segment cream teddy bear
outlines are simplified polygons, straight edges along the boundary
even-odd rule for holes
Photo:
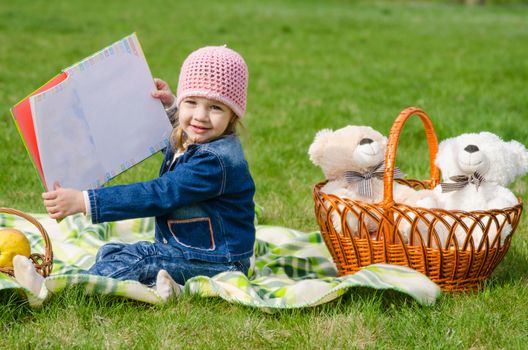
[[[383,198],[383,182],[384,162],[387,144],[387,138],[373,128],[366,126],[347,126],[338,130],[324,129],[318,132],[308,151],[310,159],[314,164],[320,166],[328,182],[321,188],[322,192],[344,198],[371,203],[380,203]],[[407,186],[394,183],[394,200],[397,202],[414,203],[426,195],[417,196],[418,192]],[[347,224],[353,235],[360,231],[357,215],[347,212]],[[365,224],[370,233],[376,232],[378,225],[378,220],[365,216]],[[334,210],[331,217],[333,225],[338,233],[342,233],[340,215]],[[394,178],[403,176],[400,172],[396,169]],[[344,208],[340,205],[339,212]],[[380,216],[370,212],[375,216]]]
[[[506,187],[518,177],[528,173],[528,151],[525,146],[516,141],[505,142],[496,135],[489,132],[465,134],[445,140],[440,143],[435,163],[440,168],[444,182],[435,187],[432,195],[418,201],[416,205],[422,207],[469,211],[499,209],[515,206],[518,202],[516,196]],[[503,223],[506,218],[502,215],[498,221],[489,223],[489,219],[482,219],[475,227],[472,233],[473,243],[475,248],[479,247],[483,237],[483,228],[490,224],[490,229],[487,237],[489,245],[493,244],[500,225],[505,225],[501,232],[500,242],[501,246],[511,232],[511,225]],[[447,248],[451,243],[446,242],[448,226],[440,224],[435,227],[443,246]],[[466,237],[466,231],[460,228],[455,231],[459,247],[463,244]],[[467,218],[462,221],[467,225],[472,225],[476,220]],[[452,218],[447,224],[452,224]]]

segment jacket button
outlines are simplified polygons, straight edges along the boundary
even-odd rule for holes
[[[167,167],[170,163],[170,161],[167,161],[166,164]]]
[[[168,242],[166,238],[163,238],[163,243],[165,244],[169,243]]]

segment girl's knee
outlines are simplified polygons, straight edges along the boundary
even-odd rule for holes
[[[149,256],[156,255],[156,250],[153,243],[144,241],[131,244],[121,243],[112,243],[106,244],[100,248],[97,254],[96,262],[103,261],[125,260],[129,262],[133,262],[144,258]]]
[[[98,251],[96,255],[96,262],[103,260],[108,260],[108,259],[122,251],[122,250],[126,244],[122,243],[110,243],[103,245]]]

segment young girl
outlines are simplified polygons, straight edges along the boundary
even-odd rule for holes
[[[199,275],[212,276],[224,271],[240,271],[247,274],[255,238],[253,195],[256,190],[236,132],[236,125],[245,114],[248,74],[246,63],[238,53],[226,47],[204,47],[190,54],[182,66],[175,98],[166,82],[155,79],[157,89],[152,96],[161,100],[174,127],[171,137],[171,146],[166,149],[159,177],[151,181],[94,189],[83,192],[58,186],[52,191],[43,193],[44,204],[51,218],[58,219],[77,213],[85,213],[94,223],[144,217],[156,216],[155,242],[142,241],[133,244],[113,243],[104,245],[97,254],[95,263],[87,273],[125,280],[135,280],[150,286],[155,285],[161,296],[167,298],[179,291],[178,284],[184,284],[187,279]],[[27,258],[17,257],[14,261],[15,276],[20,283],[39,295],[43,281]]]

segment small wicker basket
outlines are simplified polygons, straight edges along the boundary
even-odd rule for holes
[[[52,249],[51,242],[48,235],[46,231],[40,223],[33,217],[18,210],[9,208],[0,208],[0,213],[12,214],[23,218],[27,220],[37,228],[41,234],[44,240],[45,246],[45,250],[44,254],[36,253],[32,253],[29,258],[31,259],[38,273],[45,277],[46,277],[51,273],[53,264],[53,254]],[[0,267],[0,271],[9,275],[14,276],[13,268],[4,268]]]
[[[386,154],[384,176],[384,194],[383,201],[379,203],[369,203],[346,199],[324,193],[320,190],[326,182],[317,184],[314,188],[315,213],[322,235],[338,269],[340,275],[350,274],[365,266],[376,263],[386,263],[407,266],[425,274],[445,291],[458,291],[478,289],[504,257],[509,247],[512,235],[518,225],[522,211],[522,202],[519,197],[518,205],[508,208],[483,211],[454,211],[422,208],[396,203],[393,198],[394,167],[399,136],[404,124],[411,116],[416,115],[420,118],[424,126],[429,149],[430,180],[395,180],[415,188],[432,189],[440,182],[440,171],[434,163],[438,147],[438,142],[431,120],[422,109],[411,107],[402,111],[396,119],[390,132]]]

